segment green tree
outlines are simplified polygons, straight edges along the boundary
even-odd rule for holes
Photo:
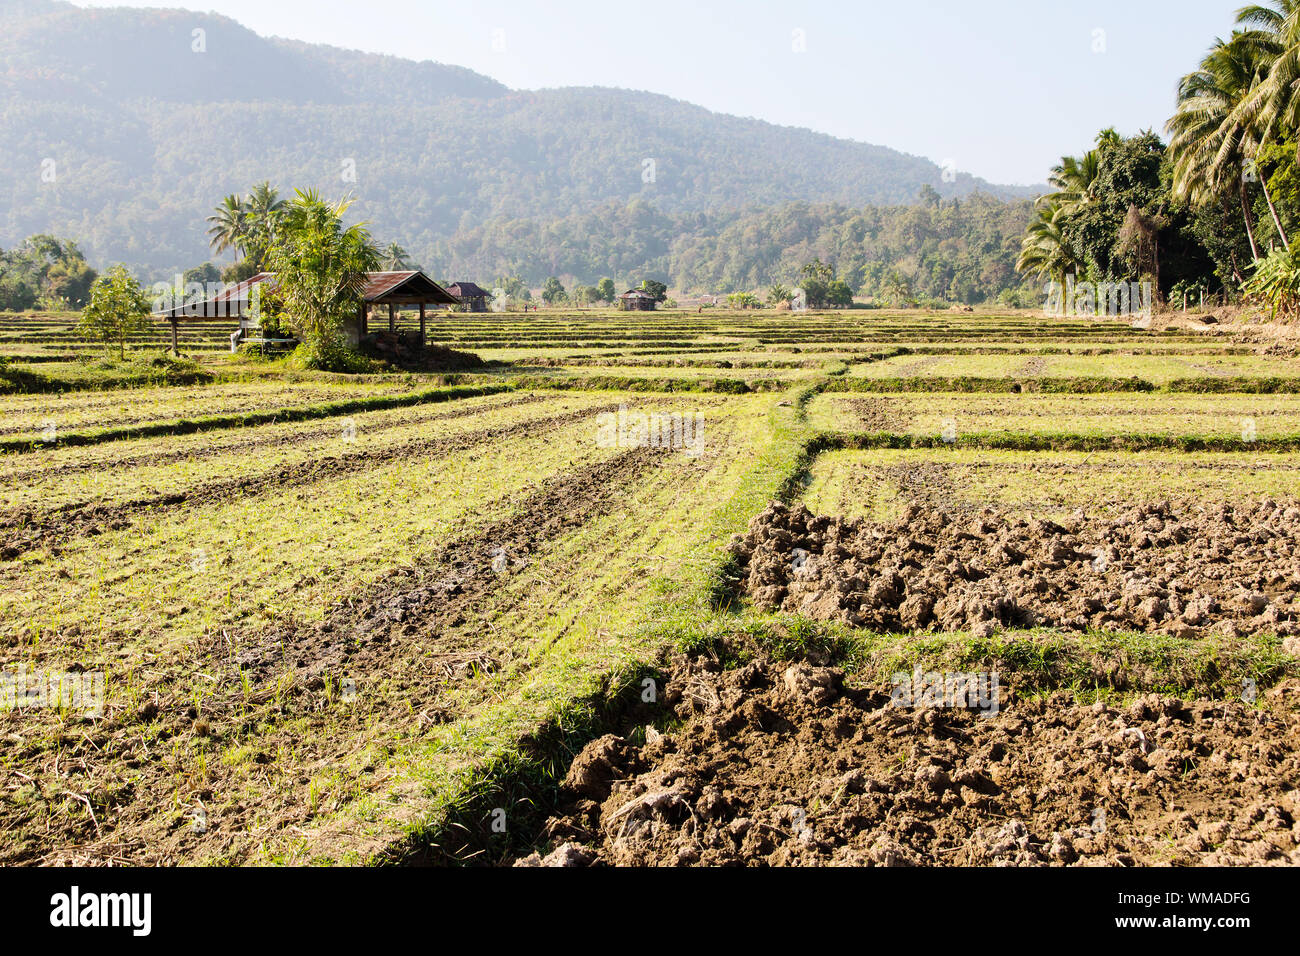
[[[832,264],[824,263],[817,257],[803,266],[800,273],[804,278],[815,279],[828,283],[835,278],[836,270]]]
[[[641,289],[654,297],[655,301],[661,303],[665,301],[667,297],[667,284],[651,279],[644,279],[641,284]]]
[[[598,299],[608,304],[612,304],[617,294],[616,288],[613,278],[606,277],[601,279],[597,285],[598,293]]]
[[[244,205],[247,234],[247,253],[259,271],[265,269],[269,251],[276,244],[278,226],[282,215],[287,207],[286,201],[279,198],[278,190],[265,181],[253,187]]]
[[[381,251],[381,268],[387,271],[400,271],[412,269],[409,255],[403,247],[396,242],[392,242]]]
[[[104,275],[96,279],[91,288],[88,302],[83,311],[77,327],[80,331],[103,342],[107,348],[116,342],[120,360],[125,358],[125,341],[130,335],[151,331],[150,303],[143,289],[124,265],[117,265]]]
[[[39,306],[49,309],[81,308],[88,300],[89,290],[97,275],[96,271],[88,265],[76,242],[42,234],[29,237],[13,250],[0,253],[0,289],[4,290],[0,298],[8,308],[21,309]]]
[[[1016,268],[1021,273],[1046,277],[1058,281],[1064,289],[1067,276],[1077,270],[1082,263],[1062,225],[1066,212],[1050,197],[1039,204],[1036,218],[1030,225],[1023,240]]]
[[[853,302],[853,292],[844,280],[834,279],[826,286],[826,304],[832,307],[841,308],[851,307]]]
[[[249,237],[249,227],[246,205],[239,195],[232,194],[225,197],[207,220],[210,225],[208,232],[210,245],[218,256],[232,249],[241,259]]]
[[[287,320],[310,350],[328,359],[336,350],[342,350],[341,331],[343,321],[358,314],[369,272],[377,271],[381,257],[363,223],[345,226],[342,219],[354,200],[346,199],[332,203],[323,201],[316,190],[298,190],[281,215],[277,242],[269,251],[268,263],[276,275],[276,292],[282,302]]]
[[[493,289],[501,289],[511,302],[520,305],[531,301],[531,292],[522,276],[515,275],[506,277],[498,278]]]
[[[90,289],[98,275],[96,271],[87,264],[73,244],[69,244],[72,251],[51,265],[46,275],[46,286],[49,294],[55,301],[74,307],[84,306],[88,300]]]
[[[1181,78],[1176,110],[1165,127],[1172,137],[1168,148],[1173,164],[1173,195],[1200,207],[1222,200],[1225,195],[1235,195],[1239,201],[1253,259],[1259,256],[1248,195],[1249,186],[1257,177],[1255,167],[1262,133],[1257,124],[1259,115],[1249,116],[1239,108],[1261,82],[1266,69],[1257,44],[1239,32],[1227,43],[1218,39],[1203,59],[1199,69]]]
[[[543,288],[542,297],[545,302],[549,305],[553,305],[565,301],[567,294],[563,285],[557,277],[553,276],[547,278]]]
[[[773,307],[779,306],[783,303],[789,303],[793,297],[793,293],[790,288],[779,282],[771,285],[767,291],[766,304]]]
[[[1250,28],[1240,34],[1240,42],[1249,47],[1256,62],[1260,64],[1262,77],[1235,106],[1233,119],[1239,126],[1259,132],[1258,146],[1266,146],[1285,139],[1300,128],[1300,5],[1296,0],[1271,0],[1265,4],[1248,5],[1237,12],[1238,23]],[[1265,178],[1260,180],[1262,191],[1271,216],[1285,249],[1289,251],[1289,240]]]
[[[1085,153],[1081,158],[1070,156],[1062,157],[1062,162],[1053,168],[1049,177],[1049,183],[1057,188],[1057,191],[1046,198],[1062,209],[1068,211],[1088,203],[1094,196],[1094,188],[1098,175],[1101,153],[1099,147]]]
[[[819,257],[804,265],[800,271],[803,278],[799,286],[804,292],[806,305],[810,308],[823,308],[829,303],[830,285],[835,279],[836,271],[831,263],[823,263]]]

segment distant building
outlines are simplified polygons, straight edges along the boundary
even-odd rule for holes
[[[627,311],[653,311],[656,306],[656,300],[654,296],[640,289],[633,289],[627,291],[620,296],[620,309]]]
[[[465,312],[481,313],[488,311],[488,303],[489,293],[473,282],[458,282],[446,287],[447,291],[459,299]]]

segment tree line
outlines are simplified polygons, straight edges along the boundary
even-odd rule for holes
[[[1273,0],[1241,8],[1229,39],[1216,39],[1197,68],[1179,80],[1176,108],[1165,127],[1168,144],[1151,130],[1126,139],[1110,128],[1099,133],[1093,148],[1079,156],[1064,156],[1048,178],[1055,191],[1037,201],[1034,218],[1024,236],[1016,267],[1024,273],[1064,285],[1070,276],[1089,282],[1148,280],[1158,298],[1178,304],[1206,293],[1263,302],[1279,313],[1295,316],[1300,295],[1300,265],[1292,256],[1290,243],[1300,211],[1300,173],[1297,130],[1300,113],[1300,2]]]

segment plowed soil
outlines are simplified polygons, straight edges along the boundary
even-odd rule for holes
[[[664,699],[681,725],[667,734],[648,728],[592,741],[573,761],[562,788],[562,804],[539,841],[542,849],[515,865],[1250,865],[1300,863],[1300,719],[1295,712],[1296,682],[1273,689],[1259,708],[1242,703],[1144,696],[1125,707],[1077,704],[1066,694],[1020,701],[1007,692],[995,716],[955,709],[895,706],[887,691],[849,689],[839,669],[760,660],[728,671],[706,656],[673,660]]]
[[[1064,524],[1022,518],[989,510],[961,519],[914,504],[893,524],[815,516],[805,506],[770,505],[730,546],[742,569],[744,590],[758,607],[884,631],[970,631],[983,636],[1000,627],[1048,626],[1068,630],[1095,628],[1159,632],[1190,639],[1212,633],[1232,637],[1265,631],[1296,641],[1300,626],[1300,506],[1265,500],[1237,506],[1165,501],[1136,507],[1111,517],[1077,513]]]

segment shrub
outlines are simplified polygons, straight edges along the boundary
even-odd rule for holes
[[[351,373],[367,373],[375,370],[375,364],[372,360],[349,348],[336,338],[317,336],[303,342],[291,353],[286,362],[288,367],[297,369],[306,370]]]
[[[1243,291],[1249,299],[1269,306],[1274,320],[1291,321],[1300,313],[1300,262],[1293,253],[1275,248],[1265,259],[1255,261],[1255,273],[1244,284]]]

